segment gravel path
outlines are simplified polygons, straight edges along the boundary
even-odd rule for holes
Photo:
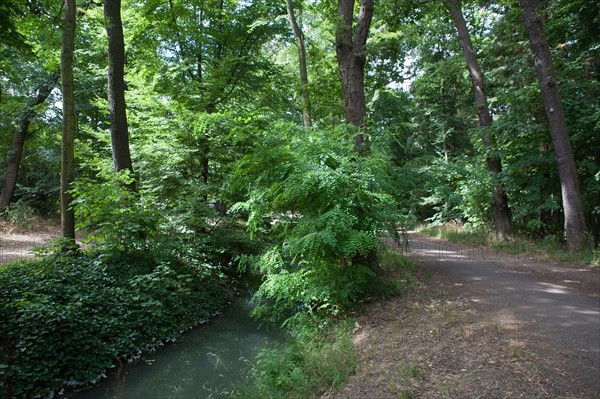
[[[546,365],[547,372],[555,379],[563,392],[576,393],[582,390],[600,395],[600,270],[540,262],[517,255],[504,255],[476,248],[459,245],[421,235],[413,234],[409,251],[409,255],[423,266],[424,271],[430,272],[437,284],[452,293],[466,297],[478,304],[482,312],[505,330],[528,336],[524,350],[537,354]]]
[[[356,372],[340,392],[327,391],[322,398],[367,398],[371,399],[408,398],[544,398],[600,398],[600,270],[538,261],[517,255],[504,255],[412,233],[409,247],[405,254],[419,265],[418,279],[405,294],[388,300],[368,304],[358,313],[354,341],[359,361]]]

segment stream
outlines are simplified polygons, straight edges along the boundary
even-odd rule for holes
[[[90,388],[79,392],[66,392],[62,399],[136,399],[217,398],[228,397],[233,385],[241,385],[257,353],[263,348],[278,340],[279,333],[267,330],[266,326],[259,327],[259,323],[248,316],[252,307],[249,302],[249,297],[236,298],[233,303],[225,309],[222,315],[183,334],[176,342],[165,345],[154,352],[145,353],[134,363],[124,365],[119,371],[109,370],[109,376]]]

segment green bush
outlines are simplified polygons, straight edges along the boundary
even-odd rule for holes
[[[238,396],[242,398],[296,398],[301,399],[318,397],[329,389],[338,389],[354,372],[357,361],[355,350],[352,340],[352,323],[345,321],[338,323],[318,328],[305,329],[299,334],[290,337],[288,341],[279,347],[263,350],[258,356],[255,364],[251,370],[249,384],[240,391]]]
[[[311,131],[309,136],[289,126],[275,126],[276,131],[265,133],[264,144],[239,162],[234,170],[230,183],[237,192],[246,191],[246,199],[237,203],[231,210],[247,216],[249,233],[266,237],[270,245],[262,255],[245,260],[243,267],[248,265],[263,276],[263,282],[255,296],[257,306],[255,314],[270,320],[288,323],[304,316],[333,316],[376,294],[380,272],[378,255],[382,247],[378,238],[396,219],[396,203],[386,191],[385,160],[373,155],[367,158],[356,156],[349,131]],[[239,182],[244,182],[245,187],[240,187]]]
[[[113,248],[121,251],[130,248],[140,248],[147,238],[151,237],[157,231],[160,220],[157,207],[152,205],[152,199],[150,195],[143,196],[126,188],[133,180],[128,169],[117,173],[110,171],[100,171],[99,177],[105,179],[98,181],[86,178],[80,178],[74,183],[72,191],[74,198],[73,204],[78,225],[78,229],[86,233],[86,240],[106,248]]]
[[[3,215],[10,224],[20,230],[31,230],[36,224],[41,222],[42,218],[35,214],[35,210],[28,205],[23,202],[13,202],[6,208]]]
[[[220,310],[229,299],[229,292],[224,288],[225,279],[219,268],[197,262],[183,262],[173,255],[173,249],[160,244],[155,250],[148,249],[121,253],[113,252],[105,256],[95,253],[65,255],[58,253],[32,261],[20,261],[0,266],[0,290],[3,300],[0,310],[0,337],[2,344],[0,355],[0,397],[23,398],[42,397],[65,386],[77,386],[99,379],[107,368],[118,359],[134,357],[141,350],[151,349],[166,340],[172,339],[182,331],[208,318]]]

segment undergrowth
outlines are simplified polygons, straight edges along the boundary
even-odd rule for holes
[[[355,322],[351,317],[326,318],[300,312],[302,316],[295,318],[293,323],[289,323],[286,332],[287,340],[276,347],[263,350],[253,364],[244,387],[236,391],[236,398],[316,398],[327,392],[337,392],[354,372],[357,365],[357,358],[352,338],[354,332]],[[416,266],[399,252],[387,249],[379,254],[380,277],[378,281],[379,293],[374,299],[401,294],[413,281],[412,273]]]
[[[418,229],[422,233],[450,241],[469,245],[486,246],[493,248],[495,251],[532,257],[541,260],[552,260],[567,263],[589,266],[600,267],[600,251],[597,247],[595,250],[591,244],[579,252],[573,253],[568,250],[565,243],[554,236],[549,236],[542,239],[537,239],[519,236],[515,236],[509,242],[499,242],[495,240],[493,232],[488,229],[480,227],[476,228],[451,223],[438,226],[424,226]]]
[[[239,398],[270,398],[274,399],[283,398],[293,399],[316,398],[326,391],[338,389],[354,372],[357,363],[357,359],[352,339],[352,329],[353,323],[350,319],[322,326],[307,328],[295,334],[289,332],[287,341],[279,347],[264,350],[259,354],[251,371],[248,385],[238,392]]]
[[[209,318],[221,309],[229,299],[225,276],[218,268],[196,262],[184,262],[173,253],[175,249],[166,245],[127,253],[57,253],[32,261],[18,261],[0,266],[0,294],[2,298],[0,309],[0,397],[13,398],[27,398],[44,397],[66,386],[74,387],[97,381],[117,359],[134,359],[141,350],[151,349],[173,339],[183,331]]]
[[[405,266],[404,262],[393,256],[384,248],[381,239],[393,234],[402,220],[386,170],[390,161],[381,155],[357,158],[350,132],[345,127],[328,131],[312,130],[309,137],[293,125],[274,126],[275,132],[265,132],[265,140],[270,146],[262,146],[236,164],[229,180],[230,191],[237,196],[237,202],[229,212],[246,217],[249,234],[263,237],[268,244],[261,255],[242,257],[239,269],[261,275],[262,283],[253,297],[256,307],[252,314],[267,322],[283,325],[291,339],[282,347],[262,352],[253,371],[249,388],[242,393],[242,397],[279,398],[306,398],[315,397],[327,390],[335,390],[354,370],[355,358],[348,321],[344,321],[350,313],[363,303],[392,295],[403,289],[409,279],[391,279],[390,274]]]

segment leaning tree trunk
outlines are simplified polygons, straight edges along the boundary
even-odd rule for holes
[[[295,36],[298,49],[299,57],[300,81],[301,88],[302,108],[304,125],[307,130],[312,126],[310,114],[310,105],[308,87],[308,81],[307,62],[304,35],[295,17],[292,2],[292,0],[286,0],[287,13],[291,28]]]
[[[492,135],[489,131],[493,121],[488,105],[484,83],[484,77],[480,67],[475,53],[467,26],[458,0],[445,0],[457,30],[463,54],[470,74],[481,132],[483,145],[488,153],[496,146]],[[493,212],[496,235],[497,239],[501,241],[507,240],[512,234],[510,215],[510,211],[508,205],[508,199],[504,187],[498,180],[498,176],[502,171],[501,161],[497,156],[489,155],[486,158],[487,168],[494,176],[496,183],[493,194]]]
[[[366,104],[364,88],[364,72],[366,61],[366,44],[374,10],[374,0],[362,0],[357,22],[353,30],[354,0],[338,0],[338,24],[336,30],[336,53],[341,80],[344,100],[346,122],[360,128],[364,127],[366,114]],[[370,143],[368,139],[362,132],[355,137],[355,147],[357,152],[362,155],[369,155]]]
[[[22,155],[30,124],[37,114],[35,107],[44,103],[52,91],[56,86],[60,75],[56,73],[47,78],[39,88],[36,97],[32,102],[28,104],[26,109],[22,115],[19,124],[12,141],[10,152],[5,171],[5,177],[2,189],[0,193],[0,212],[3,212],[8,206],[12,200],[16,185]]]
[[[128,127],[126,113],[124,72],[125,58],[123,30],[121,16],[121,0],[104,0],[104,14],[106,22],[106,29],[108,37],[108,101],[110,116],[110,125],[113,164],[116,172],[127,169],[130,170],[133,177],[133,170],[130,153],[129,142]],[[127,187],[135,191],[135,181]]]
[[[65,21],[62,39],[61,68],[61,77],[63,105],[62,144],[60,189],[61,207],[61,224],[63,237],[68,238],[74,241],[75,237],[75,222],[74,213],[71,207],[72,198],[69,193],[70,183],[74,169],[74,139],[77,126],[74,104],[73,71],[73,61],[74,43],[76,23],[76,0],[65,0]]]
[[[580,250],[584,246],[586,228],[584,211],[575,161],[567,128],[566,121],[557,83],[549,46],[545,37],[542,20],[537,0],[519,0],[523,11],[524,24],[529,36],[530,45],[534,56],[538,77],[541,95],[548,120],[557,162],[562,195],[562,202],[564,214],[564,227],[569,250],[574,251]]]

